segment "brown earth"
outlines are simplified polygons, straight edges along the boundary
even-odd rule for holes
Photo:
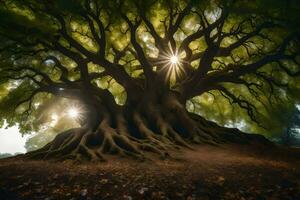
[[[196,146],[194,151],[187,150],[175,155],[176,159],[160,160],[155,159],[144,161],[129,160],[124,158],[120,159],[112,157],[109,161],[102,163],[76,163],[69,161],[60,162],[48,161],[30,161],[19,158],[13,158],[0,160],[0,200],[7,200],[26,199],[31,200],[83,200],[104,199],[129,200],[142,199],[199,200],[216,200],[220,199],[257,200],[272,199],[285,200],[300,200],[300,148],[288,149],[258,145],[231,145],[218,147],[210,146]]]

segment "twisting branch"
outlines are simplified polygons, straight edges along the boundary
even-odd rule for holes
[[[55,67],[59,69],[61,72],[60,80],[67,83],[70,83],[70,80],[68,78],[69,71],[68,70],[65,66],[63,66],[59,60],[54,56],[49,56],[44,60],[46,61],[51,60],[55,63]]]
[[[228,99],[231,105],[232,104],[238,104],[239,107],[246,110],[248,115],[251,119],[253,121],[259,124],[259,123],[256,117],[257,111],[256,107],[253,104],[246,100],[242,98],[242,96],[237,97],[224,87],[220,85],[216,86],[216,88],[220,91],[221,95]]]
[[[168,41],[170,41],[171,47],[175,53],[176,49],[176,43],[174,37],[174,35],[180,27],[181,24],[184,18],[189,14],[191,10],[193,5],[192,0],[188,0],[187,4],[184,9],[180,12],[176,12],[172,11],[174,10],[173,6],[171,2],[168,2],[169,9],[169,26],[166,31],[166,36],[165,36]],[[175,17],[176,19],[176,20],[174,19]],[[179,9],[178,7],[177,9]]]
[[[100,49],[98,55],[99,53],[99,56],[103,57],[105,56],[106,42],[106,35],[105,30],[108,28],[109,24],[109,22],[107,27],[106,28],[100,19],[100,8],[97,7],[96,10],[96,15],[92,10],[91,5],[91,1],[89,0],[85,0],[85,7],[87,11],[87,14],[84,16],[89,25],[90,28],[93,35],[93,36],[97,42]],[[94,20],[97,26],[97,30],[94,24]],[[99,30],[99,33],[96,31]]]
[[[43,84],[39,81],[35,79],[35,76],[37,75],[26,75],[20,76],[6,75],[2,75],[4,76],[0,76],[2,80],[3,79],[18,80],[23,80],[28,79],[32,81],[37,85],[39,86],[43,86]]]
[[[28,110],[31,110],[31,106],[33,98],[39,93],[44,92],[44,90],[42,86],[41,88],[39,88],[33,91],[29,96],[29,97],[26,98],[18,102],[18,103],[15,108],[17,108],[23,104],[27,102],[29,102],[29,105]]]
[[[245,34],[242,38],[238,39],[238,41],[232,44],[227,47],[223,47],[219,49],[218,56],[229,56],[233,50],[245,44],[245,42],[252,38],[256,36],[262,36],[260,33],[262,30],[267,29],[273,28],[279,25],[271,22],[266,22],[262,24],[258,26],[257,26],[255,30]],[[227,38],[224,36],[235,35],[237,36],[239,32],[239,31],[226,35],[228,34],[224,34],[223,37],[223,38]],[[242,24],[244,22],[243,20]]]
[[[138,10],[138,13],[140,17],[146,25],[149,30],[149,32],[152,36],[154,38],[156,47],[161,50],[166,50],[166,46],[164,41],[162,37],[159,35],[155,29],[155,28],[151,22],[147,17],[145,12],[144,11],[143,7],[140,5],[139,4],[137,0],[136,2],[136,6]]]
[[[222,12],[220,17],[214,22],[211,24],[208,23],[205,19],[205,15],[195,11],[196,15],[198,16],[200,21],[199,24],[201,24],[201,25],[196,32],[193,33],[186,37],[181,43],[181,44],[179,48],[179,52],[185,51],[186,52],[186,56],[185,60],[188,61],[195,60],[195,56],[196,58],[200,58],[199,56],[195,55],[193,55],[192,51],[189,47],[190,43],[206,35],[208,36],[215,28],[225,21],[226,17],[227,17],[228,13],[225,11]]]
[[[129,26],[130,32],[131,38],[130,36],[131,42],[131,43],[133,46],[137,55],[137,57],[140,63],[142,64],[147,81],[147,84],[150,85],[154,75],[152,69],[152,67],[148,61],[148,60],[145,55],[143,49],[137,41],[136,38],[136,32],[141,22],[138,19],[134,25],[125,14],[122,14],[123,19],[127,22],[128,26]]]
[[[300,56],[300,52],[292,54],[286,54],[285,51],[287,47],[294,38],[294,35],[293,37],[289,36],[290,37],[285,38],[284,42],[280,45],[276,53],[275,54],[267,55],[256,62],[250,64],[237,66],[235,67],[232,73],[228,73],[232,76],[238,76],[238,77],[255,71],[267,64],[277,62],[283,60],[293,60],[297,57]]]
[[[68,34],[67,29],[66,23],[64,18],[61,16],[57,14],[56,15],[52,15],[59,21],[61,27],[59,31],[59,32],[63,38],[67,40],[69,44],[77,50],[82,54],[87,57],[94,57],[93,53],[92,53],[85,48],[73,38],[73,37]]]
[[[252,63],[246,64],[239,63],[239,62],[227,64],[220,69],[210,73],[205,78],[199,79],[195,82],[194,87],[196,84],[196,88],[191,86],[193,85],[187,84],[182,91],[185,91],[188,99],[206,90],[210,87],[214,88],[213,85],[217,83],[236,82],[242,77],[248,74],[254,73],[264,66],[268,64],[275,64],[284,60],[290,60],[295,62],[297,57],[300,56],[300,52],[292,53],[287,53],[287,48],[294,39],[299,36],[292,34],[284,39],[282,43],[278,47],[274,54],[265,54],[258,60]],[[273,85],[276,85],[281,87],[285,87],[286,85],[278,82],[270,78],[264,77],[264,80]],[[288,68],[283,65],[280,66],[288,75],[297,76],[299,72],[293,73]]]
[[[4,72],[12,72],[17,74],[21,72],[19,71],[29,71],[34,73],[35,74],[34,76],[38,75],[42,77],[43,79],[44,80],[45,80],[47,84],[52,84],[54,83],[52,79],[45,73],[36,68],[28,66],[18,66],[20,67],[12,68],[5,68],[1,69],[2,74]]]

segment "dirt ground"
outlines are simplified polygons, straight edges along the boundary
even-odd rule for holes
[[[115,158],[103,163],[76,163],[68,161],[61,162],[45,161],[31,161],[14,158],[0,160],[0,200],[7,200],[41,200],[91,200],[95,199],[104,200],[108,199],[125,200],[145,199],[196,200],[217,200],[221,199],[248,200],[300,200],[300,149],[291,149],[273,148],[255,145],[225,145],[220,147],[208,146],[196,146],[194,151],[185,150],[180,154],[175,155],[176,159],[139,161]]]

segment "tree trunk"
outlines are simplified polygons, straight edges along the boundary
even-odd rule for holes
[[[41,149],[27,154],[29,158],[48,158],[88,160],[105,160],[105,154],[115,154],[143,159],[147,157],[147,152],[158,154],[162,158],[170,156],[173,150],[184,148],[188,148],[192,149],[193,144],[208,144],[217,145],[227,141],[234,142],[243,143],[259,139],[267,145],[268,141],[262,137],[255,136],[243,133],[236,129],[221,127],[214,123],[210,122],[199,116],[187,112],[184,101],[180,99],[180,95],[173,92],[168,92],[162,96],[154,92],[147,92],[139,102],[129,102],[124,106],[118,106],[111,97],[107,96],[103,99],[96,109],[94,104],[92,108],[89,121],[80,128],[72,129],[58,134],[54,140]]]

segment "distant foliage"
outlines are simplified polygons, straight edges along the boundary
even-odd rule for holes
[[[282,135],[281,140],[280,142],[284,145],[289,146],[293,146],[300,145],[300,113],[299,106],[296,106],[289,116],[289,120],[283,134]]]
[[[18,152],[14,154],[6,153],[0,153],[0,159],[6,158],[14,156],[21,154],[23,153]]]
[[[10,157],[14,155],[7,153],[0,153],[0,159]]]

